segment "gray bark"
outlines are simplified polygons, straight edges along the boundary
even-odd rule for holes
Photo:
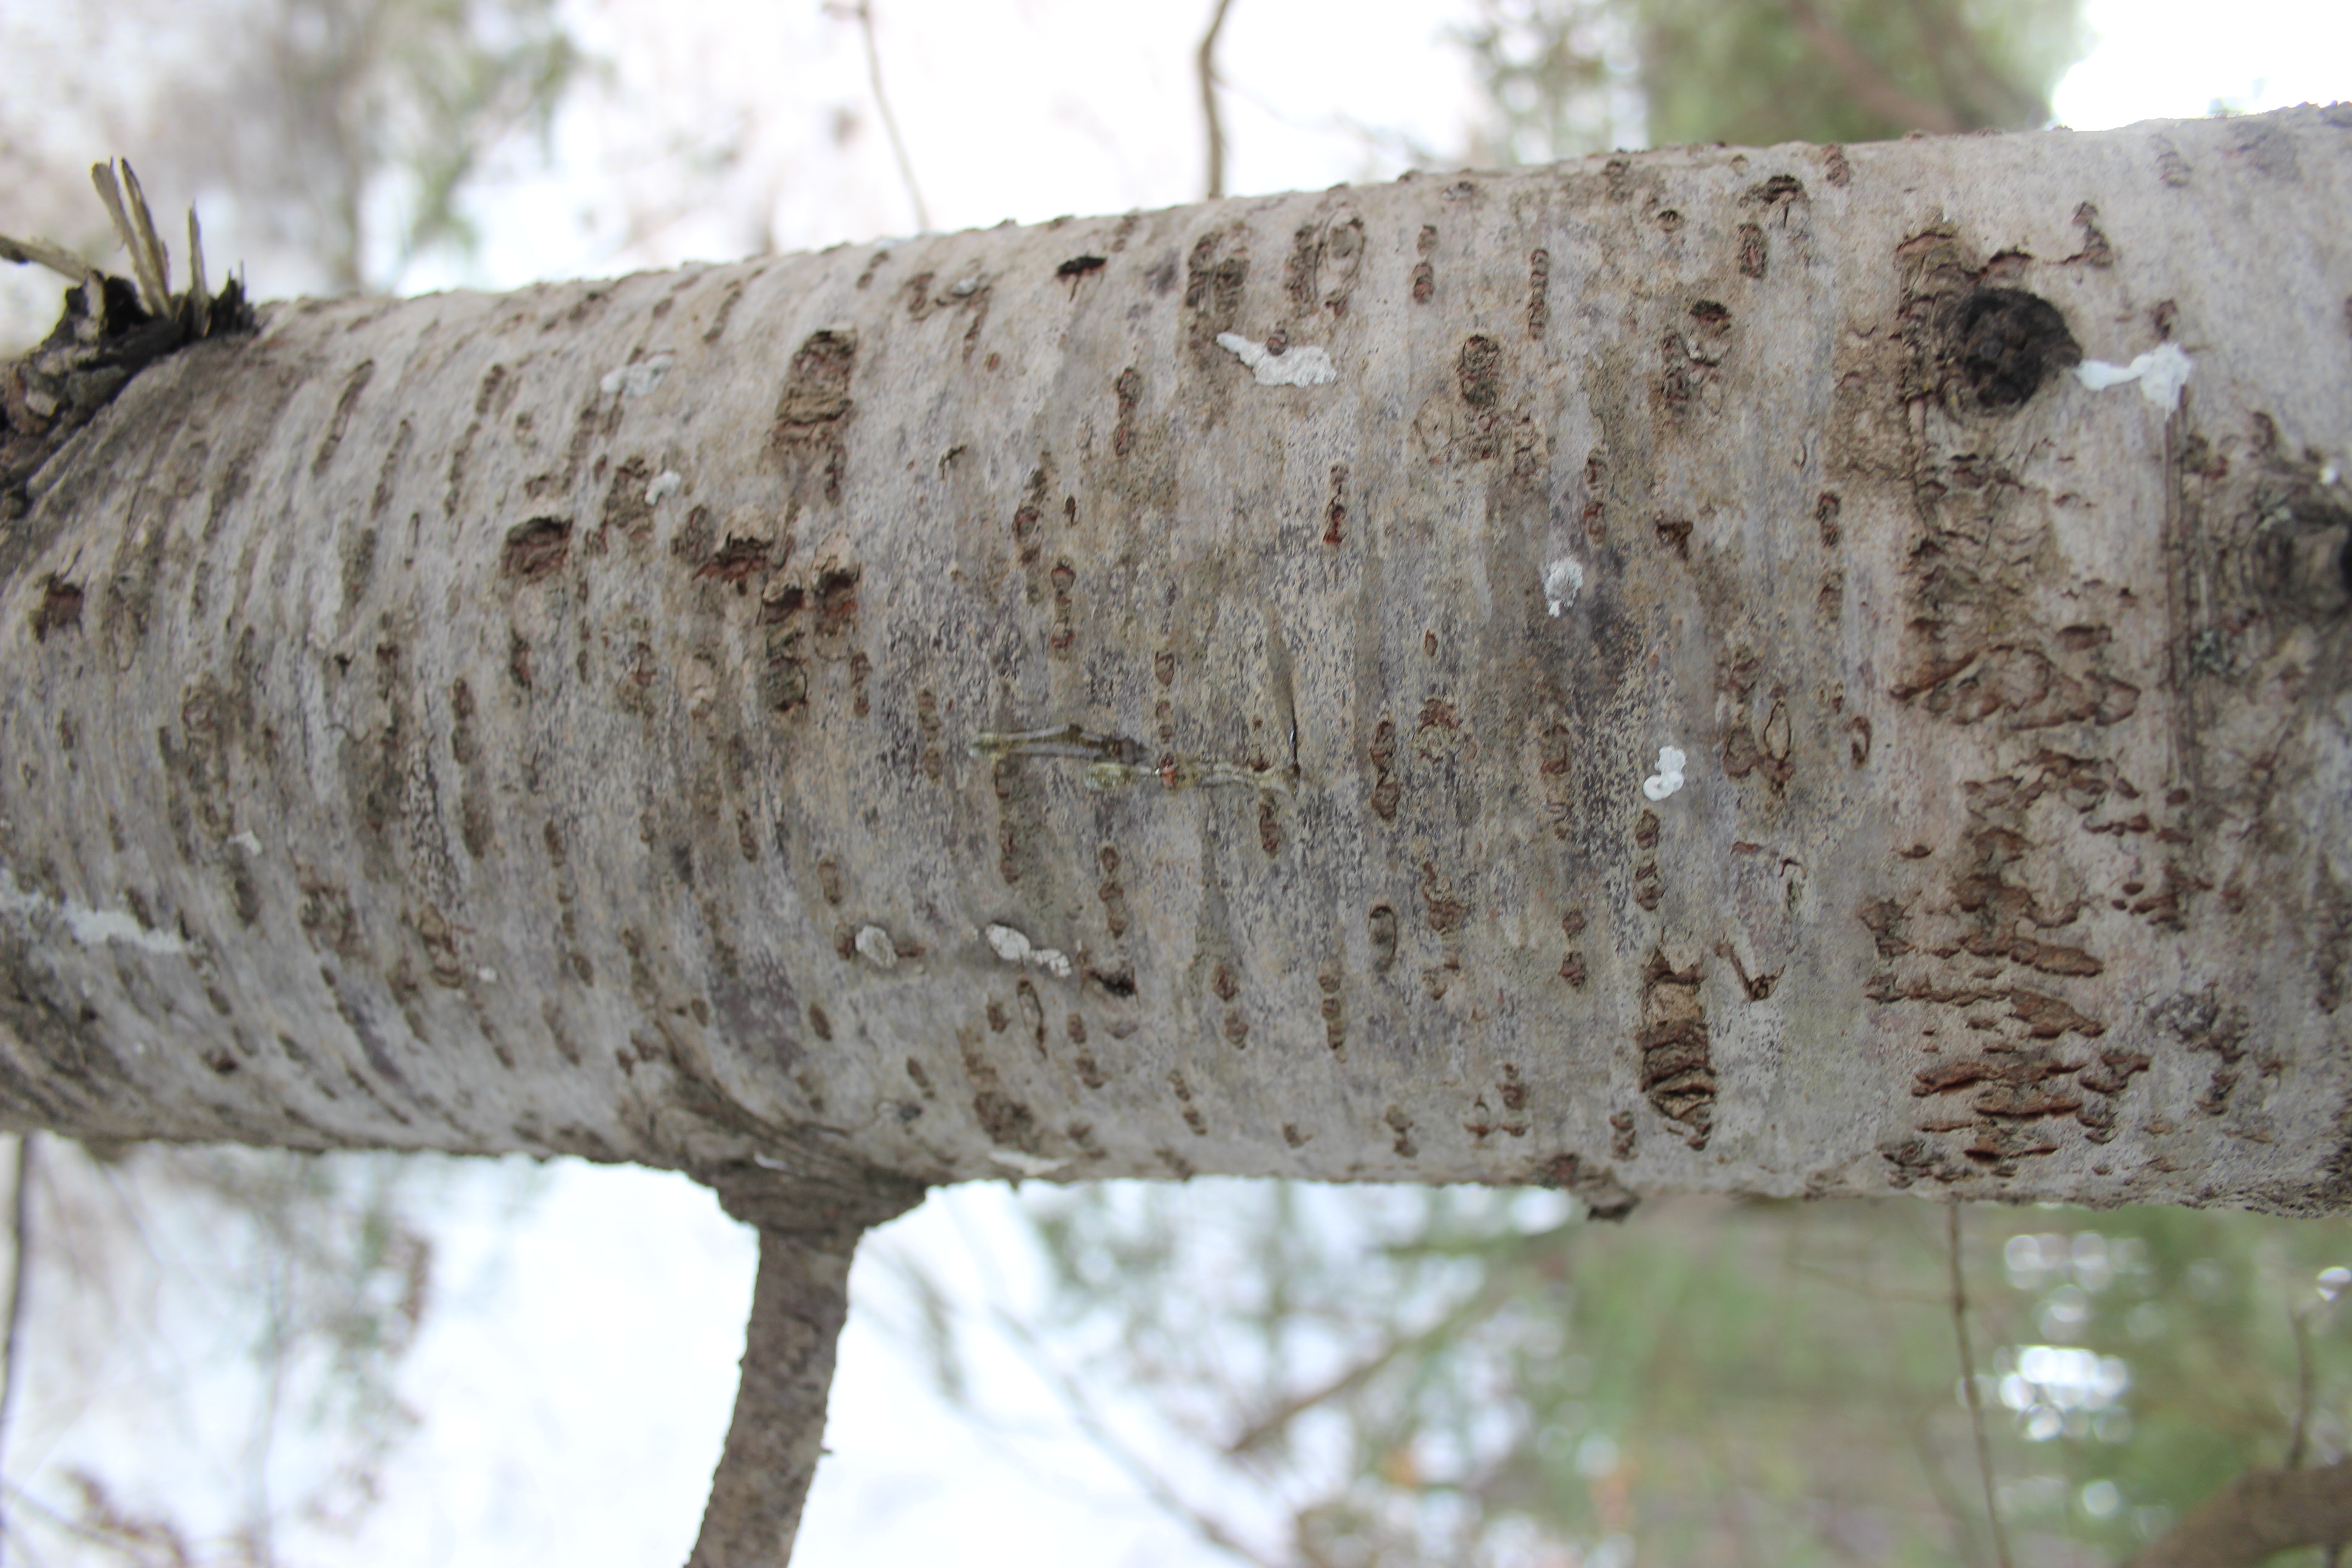
[[[1639,156],[960,236],[510,294],[275,307],[257,338],[200,343],[148,371],[42,471],[5,543],[0,1087],[7,1125],[102,1135],[575,1153],[702,1170],[809,1158],[912,1177],[1231,1173],[1829,1194],[1947,1182],[1970,1195],[2337,1207],[2346,1141],[2342,1005],[2352,942],[2345,698],[2347,115],[2339,110],[2132,130]],[[2074,353],[2120,363],[2168,340],[2194,366],[2177,410],[2064,374]],[[1688,753],[1683,788],[1645,799],[1664,745]],[[1219,334],[1289,340],[1255,374]],[[1335,380],[1272,385],[1321,351]],[[1072,725],[1079,742],[990,741]]]
[[[1557,1183],[1620,1212],[1637,1192],[1887,1193],[2339,1210],[2347,1199],[2352,764],[2347,750],[2352,114],[2339,107],[2231,121],[1847,148],[1698,149],[970,234],[493,296],[286,305],[151,367],[40,469],[0,545],[0,1125],[88,1135],[574,1154],[687,1169],[730,1192],[856,1193],[1014,1173]],[[2190,367],[2174,399],[2071,374],[2162,350]]]
[[[203,342],[150,370],[39,474],[5,565],[5,1122],[84,1133],[584,1153],[694,1170],[806,1158],[915,1177],[1249,1173],[1821,1194],[1945,1182],[1967,1194],[2336,1209],[2345,1181],[2344,975],[2352,933],[2345,719],[2346,110],[1841,150],[1686,151],[968,235],[509,294],[273,307],[257,338]],[[2124,363],[2170,340],[2193,362],[2178,410],[2064,374],[2074,354]],[[1665,744],[1690,754],[1679,794],[1643,797]],[[1290,341],[1254,372],[1220,338]],[[999,957],[987,926],[1021,932],[1031,959]],[[1320,351],[1335,378],[1279,386]],[[1070,725],[1085,742],[989,741]]]

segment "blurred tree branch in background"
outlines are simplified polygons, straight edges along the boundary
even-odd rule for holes
[[[1484,157],[1499,162],[1544,162],[1618,147],[1721,142],[1759,146],[1793,140],[1843,142],[1896,138],[1908,132],[2029,128],[2047,122],[2050,89],[2084,47],[2080,0],[1478,0],[1479,21],[1460,34],[1495,103]]]
[[[317,259],[331,292],[391,289],[414,258],[438,246],[468,252],[479,237],[459,198],[494,148],[519,132],[545,136],[559,101],[583,63],[557,16],[556,0],[247,0],[214,36],[214,71],[170,83],[155,116],[176,132],[159,152],[181,188],[225,191],[261,232]]]
[[[2172,1536],[2231,1541],[2241,1557],[2149,1555],[2147,1563],[2258,1561],[2257,1542],[2322,1539],[2235,1528],[2292,1493],[2298,1510],[2334,1505],[2347,1449],[2352,1352],[2338,1300],[2352,1283],[2341,1226],[2215,1212],[1977,1208],[1960,1242],[1971,1337],[1989,1348],[1966,1384],[1954,1349],[1947,1216],[1927,1205],[1688,1199],[1652,1202],[1626,1225],[1595,1225],[1562,1193],[1199,1182],[1180,1189],[1121,1184],[1038,1193],[1026,1203],[1053,1280],[1046,1306],[1011,1326],[929,1286],[923,1258],[887,1257],[922,1311],[919,1342],[944,1394],[987,1424],[992,1413],[962,1372],[981,1334],[1007,1333],[1123,1468],[1150,1455],[1159,1506],[1244,1561],[1299,1568],[1570,1568],[1647,1563],[1994,1564],[2003,1555],[1980,1489],[1970,1403],[1982,1406],[1996,1512],[2019,1565],[2107,1565]],[[2313,1470],[2282,1470],[2298,1437]]]

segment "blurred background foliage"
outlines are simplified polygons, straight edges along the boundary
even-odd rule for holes
[[[1547,162],[1618,146],[1725,142],[1759,146],[1791,141],[1842,142],[1892,139],[1911,132],[2034,128],[2049,121],[2052,88],[2085,48],[2080,0],[1479,0],[1480,20],[1461,33],[1496,110],[1484,154],[1494,162]]]
[[[1646,1203],[1622,1224],[1593,1223],[1565,1195],[1539,1191],[1333,1187],[1203,1180],[1178,1188],[1124,1183],[1035,1193],[1026,1205],[1054,1280],[1045,1310],[1009,1331],[1087,1426],[1207,1542],[1268,1568],[1568,1567],[1661,1563],[1984,1565],[1996,1563],[1961,1379],[1943,1205],[1680,1198]],[[2121,1563],[2168,1529],[2179,1513],[2249,1468],[2334,1463],[2347,1453],[2352,1348],[2337,1302],[2352,1280],[2352,1237],[2342,1224],[2165,1208],[1969,1207],[1960,1249],[1968,1324],[2010,1560],[2023,1568]],[[975,1323],[925,1279],[922,1258],[891,1255],[924,1310],[897,1327],[925,1352],[941,1394],[974,1409],[961,1361]],[[1114,1392],[1140,1391],[1152,1420],[1120,1425]],[[1217,1509],[1237,1493],[1265,1496],[1273,1510],[1244,1518]]]
[[[1145,1490],[1222,1552],[1283,1568],[1628,1568],[1637,1539],[1647,1563],[1993,1564],[1959,1371],[1943,1215],[1937,1206],[1681,1200],[1648,1204],[1625,1226],[1593,1225],[1559,1194],[1206,1183],[1030,1190],[1029,1209],[1054,1287],[1035,1320],[998,1321]],[[215,1539],[118,1500],[126,1478],[82,1474],[74,1498],[7,1493],[9,1542],[39,1542],[56,1561],[269,1563],[275,1524],[295,1515],[357,1519],[413,1419],[395,1394],[398,1367],[432,1299],[431,1221],[447,1182],[432,1162],[234,1151],[79,1151],[50,1144],[31,1205],[39,1366],[71,1408],[73,1379],[201,1380],[227,1362],[247,1373],[243,1429],[212,1434],[239,1522]],[[10,219],[102,256],[108,242],[65,143],[150,145],[149,187],[209,192],[248,241],[295,258],[299,286],[328,293],[395,289],[420,256],[476,247],[467,192],[496,162],[539,153],[564,99],[600,75],[554,0],[105,0],[84,23],[147,40],[149,78],[134,101],[99,79],[100,50],[64,49],[79,123],[28,124],[0,101]],[[2109,1563],[2163,1531],[2177,1512],[2247,1468],[2341,1458],[2352,1362],[2337,1305],[2352,1258],[2342,1226],[2176,1211],[1971,1210],[1961,1256],[2000,1508],[2017,1564]],[[1646,142],[1842,141],[2045,122],[2052,84],[2083,48],[2079,0],[1484,0],[1457,37],[1487,95],[1459,153],[1470,163],[1532,162]],[[910,1256],[891,1255],[917,1308],[901,1325],[947,1396],[989,1420],[964,1373],[971,1315]],[[275,1458],[295,1436],[317,1458],[289,1488]],[[678,163],[677,203],[714,198],[692,159]],[[1247,1519],[1214,1511],[1238,1489],[1265,1503]]]
[[[450,1192],[482,1169],[447,1159],[154,1145],[88,1146],[37,1136],[16,1242],[31,1241],[19,1342],[10,1361],[6,1542],[12,1561],[182,1564],[277,1562],[274,1539],[291,1521],[334,1530],[353,1528],[380,1498],[385,1465],[418,1419],[398,1394],[399,1369],[436,1298],[432,1230]],[[60,1487],[28,1491],[18,1481],[70,1432],[110,1464],[68,1464]],[[215,1504],[202,1525],[152,1504],[155,1495],[190,1489],[206,1492]],[[508,1178],[509,1207],[519,1215],[536,1182],[527,1170]]]
[[[160,149],[166,161],[150,178],[175,189],[213,188],[230,194],[251,232],[315,260],[325,293],[391,290],[417,254],[442,246],[467,254],[480,237],[458,196],[493,150],[520,135],[543,140],[583,60],[557,16],[556,0],[243,0],[209,36],[202,67],[169,83],[148,112],[180,132]],[[110,0],[110,4],[171,4],[173,0]]]

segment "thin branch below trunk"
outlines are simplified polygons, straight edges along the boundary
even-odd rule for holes
[[[807,1491],[820,1454],[837,1342],[847,1312],[847,1279],[856,1241],[856,1231],[814,1237],[763,1230],[738,1395],[689,1568],[779,1568],[788,1561]]]
[[[1215,47],[1233,0],[1219,0],[1198,50],[1198,72],[1207,142],[1206,199],[1216,199],[1223,196],[1226,151],[1217,97]]]
[[[780,1568],[789,1560],[806,1494],[819,1458],[839,1335],[847,1316],[847,1279],[857,1244],[866,1228],[896,1216],[920,1200],[922,1187],[885,1174],[860,1173],[812,1154],[801,1169],[782,1173],[744,1169],[703,1173],[730,1215],[758,1229],[759,1258],[737,1399],[688,1568]]]

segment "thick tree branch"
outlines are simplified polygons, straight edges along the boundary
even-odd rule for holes
[[[2132,1561],[2127,1568],[2251,1568],[2274,1552],[2303,1546],[2334,1546],[2352,1539],[2352,1461],[2319,1468],[2250,1471],[2227,1485],[2184,1518],[2176,1528]]]
[[[2352,804],[2344,784],[2344,491],[2322,448],[2346,423],[2336,253],[2352,114],[2313,108],[2234,121],[1822,149],[1693,149],[961,236],[520,293],[278,308],[259,334],[162,357],[58,446],[78,395],[121,386],[141,331],[129,283],[91,289],[61,341],[2,381],[0,600],[0,1126],[106,1135],[568,1153],[698,1170],[838,1155],[936,1182],[1017,1173],[1559,1182],[1580,1192],[1935,1193],[2333,1210],[2352,1202],[2339,1131]],[[2301,1078],[2280,1098],[2153,1063],[2240,1057],[2253,1039]],[[2086,201],[2112,242],[2110,267],[2066,262]],[[1459,1041],[1467,1079],[1432,1071],[1429,1039]],[[1062,755],[1001,742],[1069,730]]]

